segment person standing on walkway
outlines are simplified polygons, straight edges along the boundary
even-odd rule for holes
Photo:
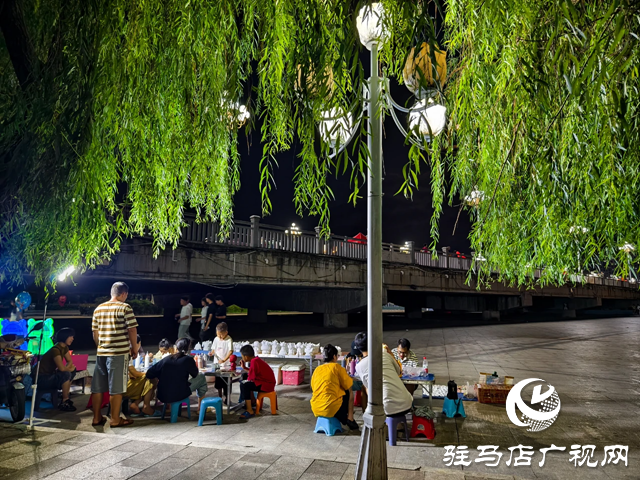
[[[176,318],[178,323],[179,323],[178,338],[192,338],[189,334],[189,328],[192,321],[192,317],[193,307],[190,301],[189,296],[182,296],[180,301],[182,308],[180,314],[176,314]]]
[[[135,359],[138,354],[137,331],[138,326],[132,307],[125,302],[128,296],[129,288],[125,282],[115,282],[111,289],[111,299],[97,307],[94,312],[92,322],[92,328],[94,341],[97,347],[96,363],[91,387],[92,393],[92,406],[94,415],[92,426],[101,426],[105,424],[107,419],[101,415],[102,398],[104,393],[110,393],[111,417],[110,427],[114,428],[132,424],[133,420],[120,418],[120,414],[123,394],[127,391],[129,357]]]
[[[207,324],[208,317],[209,303],[206,297],[203,297],[201,300],[202,309],[201,307],[201,315],[200,319],[201,329],[199,335],[201,343],[208,340],[209,334],[207,334],[207,330],[204,329]]]
[[[10,317],[9,321],[18,321],[22,319],[23,318],[22,314],[22,310],[18,307],[15,301],[16,300],[11,300]]]
[[[213,327],[212,323],[215,318],[216,324],[222,322],[226,322],[227,310],[225,303],[224,305],[223,297],[218,295],[214,297],[212,293],[208,293],[205,297],[209,306],[207,314],[208,318],[203,330],[207,332]],[[212,337],[210,334],[208,338]]]

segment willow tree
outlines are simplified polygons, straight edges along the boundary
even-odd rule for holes
[[[4,37],[0,49],[0,148],[2,175],[0,243],[2,281],[18,282],[27,270],[41,280],[69,265],[90,267],[115,252],[126,235],[152,234],[156,250],[178,244],[185,209],[196,210],[199,220],[217,221],[226,229],[232,224],[233,198],[239,187],[240,157],[238,153],[237,105],[247,105],[253,119],[245,128],[261,125],[263,156],[259,167],[264,213],[271,211],[269,196],[276,153],[288,150],[296,139],[302,144],[295,176],[295,202],[299,212],[317,215],[326,232],[329,218],[328,203],[332,195],[326,176],[338,172],[349,172],[355,198],[362,181],[366,152],[354,148],[331,160],[318,136],[318,122],[334,107],[347,108],[361,95],[362,69],[359,61],[360,43],[353,23],[360,2],[340,0],[210,0],[137,2],[115,0],[0,0],[0,27]],[[385,0],[392,37],[382,53],[388,71],[398,75],[410,46],[435,38],[430,17],[421,14],[424,4]]]
[[[364,75],[354,20],[360,0],[209,0],[138,2],[119,0],[0,0],[0,281],[18,282],[27,270],[41,280],[71,264],[89,268],[117,251],[124,236],[152,234],[156,250],[178,244],[185,209],[193,209],[201,220],[217,221],[227,229],[232,223],[233,195],[239,189],[238,104],[246,105],[252,115],[245,128],[261,127],[262,158],[259,167],[264,213],[269,213],[275,155],[300,142],[293,199],[300,214],[317,215],[325,233],[328,229],[329,175],[346,172],[357,199],[368,155],[361,140],[333,159],[318,134],[318,125],[332,109],[348,109],[359,102]],[[524,282],[535,267],[543,267],[548,280],[563,281],[562,272],[576,272],[617,259],[624,269],[633,259],[618,247],[624,242],[637,243],[638,231],[638,7],[632,1],[580,2],[553,0],[538,2],[450,0],[446,2],[383,0],[390,39],[382,46],[381,59],[385,73],[402,84],[402,70],[411,49],[427,41],[433,52],[447,48],[450,78],[440,93],[450,111],[450,125],[425,151],[411,147],[402,191],[410,197],[423,161],[429,163],[435,213],[432,223],[435,243],[442,202],[463,200],[474,189],[486,192],[471,213],[476,222],[471,236],[475,250],[487,259],[484,270],[498,266],[504,278]],[[440,16],[446,14],[445,43],[432,18]]]
[[[478,263],[482,276],[497,268],[504,279],[526,284],[536,268],[542,269],[543,281],[564,282],[567,274],[581,274],[605,267],[616,267],[620,275],[629,278],[638,262],[632,248],[640,246],[640,71],[640,3],[629,0],[596,0],[494,1],[450,0],[447,4],[446,26],[447,46],[453,62],[447,91],[453,137],[446,162],[452,171],[449,199],[468,198],[468,209],[474,221],[471,240],[474,249],[488,261]],[[446,187],[439,176],[432,180],[443,193]]]

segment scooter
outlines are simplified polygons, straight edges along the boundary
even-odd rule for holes
[[[19,422],[23,420],[25,416],[25,409],[26,397],[25,386],[22,382],[23,378],[31,373],[31,353],[16,349],[26,340],[23,337],[11,334],[0,337],[0,403],[9,408],[13,422]]]

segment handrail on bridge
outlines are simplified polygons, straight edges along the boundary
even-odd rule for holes
[[[366,260],[366,240],[342,236],[332,235],[327,239],[321,237],[319,227],[314,231],[293,230],[278,226],[260,224],[260,216],[252,216],[249,222],[236,220],[227,237],[221,239],[219,225],[214,222],[197,223],[194,216],[185,216],[186,227],[182,230],[182,239],[188,242],[217,244],[251,248],[259,248],[338,257],[359,260]],[[420,266],[453,270],[468,271],[478,259],[458,253],[451,254],[447,246],[435,258],[432,252],[424,249],[417,249],[412,241],[403,245],[383,243],[383,260]],[[570,279],[575,282],[622,287],[636,287],[629,282],[617,279],[588,276],[571,275]],[[534,276],[539,279],[541,272],[537,269]]]

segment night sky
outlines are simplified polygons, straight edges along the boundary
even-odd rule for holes
[[[413,200],[407,199],[401,194],[395,195],[403,182],[402,168],[406,162],[409,148],[404,145],[404,138],[390,117],[385,117],[383,147],[386,175],[383,182],[383,242],[399,243],[413,240],[418,247],[430,242],[430,219],[432,214],[430,184],[430,169],[424,163],[419,180],[419,190],[414,192]],[[317,224],[317,217],[298,217],[295,212],[293,179],[299,149],[294,148],[277,156],[279,167],[274,172],[276,187],[271,193],[273,212],[269,217],[262,219],[263,223],[282,226],[288,226],[295,222],[302,230],[312,230]],[[235,195],[235,219],[248,221],[251,215],[261,215],[258,166],[262,150],[259,140],[260,129],[258,124],[251,135],[252,145],[247,153],[247,140],[244,134],[239,135],[239,149],[242,155],[241,190]],[[361,198],[355,207],[348,203],[350,191],[348,170],[345,175],[333,176],[329,183],[336,197],[330,204],[331,210],[330,229],[336,235],[353,236],[360,232],[366,233],[366,197]],[[449,246],[454,250],[469,252],[469,242],[467,238],[470,228],[468,215],[462,211],[454,237],[452,233],[459,207],[445,205],[440,223],[440,237],[438,247]],[[397,85],[391,89],[394,97],[402,105],[409,96],[405,87]],[[406,115],[399,114],[400,121],[406,121]],[[363,187],[360,194],[367,195]]]

